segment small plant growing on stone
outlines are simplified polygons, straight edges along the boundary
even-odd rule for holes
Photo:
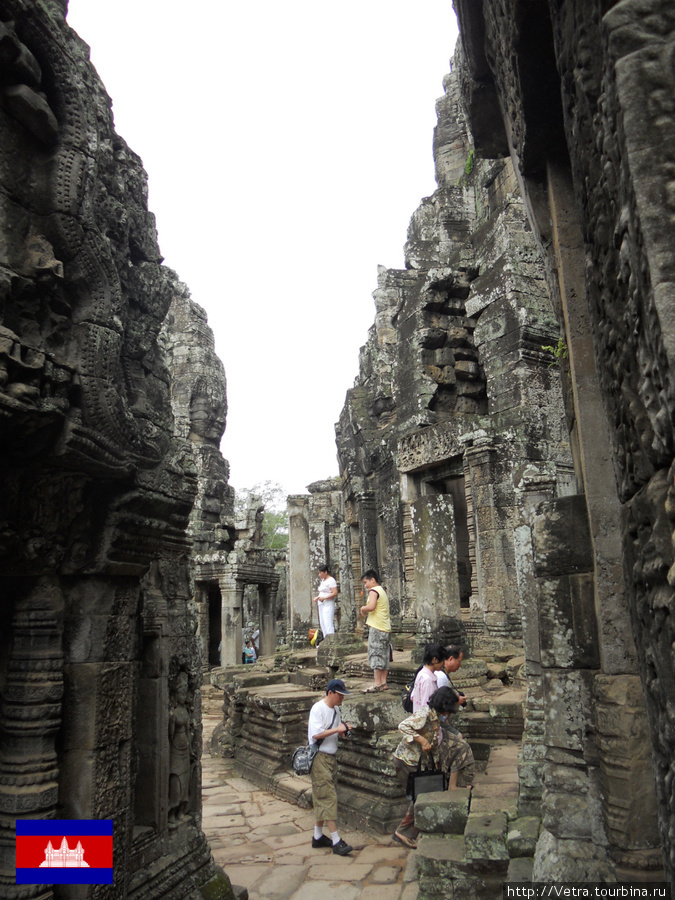
[[[566,343],[562,337],[560,337],[557,346],[549,345],[543,345],[542,350],[552,353],[554,357],[553,361],[549,364],[549,368],[557,366],[560,366],[560,361],[568,358],[568,351]]]
[[[466,175],[470,175],[473,171],[475,162],[474,161],[474,149],[472,148],[469,154],[467,161],[465,165],[465,171],[464,169]]]

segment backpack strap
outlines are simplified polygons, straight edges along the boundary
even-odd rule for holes
[[[332,728],[336,717],[337,711],[337,709],[334,709],[331,724],[329,727]],[[315,740],[315,744],[318,748],[325,739],[323,738],[316,741]]]

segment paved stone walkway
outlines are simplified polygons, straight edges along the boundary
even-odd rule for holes
[[[204,754],[202,759],[203,777],[203,829],[210,843],[215,861],[224,868],[232,883],[247,888],[250,900],[416,900],[418,894],[416,854],[393,844],[389,836],[340,828],[340,834],[355,850],[347,857],[334,856],[330,849],[312,849],[313,813],[276,798],[236,775],[228,760],[211,758],[208,749],[208,742],[216,725],[222,720],[220,695],[206,686],[203,698]]]

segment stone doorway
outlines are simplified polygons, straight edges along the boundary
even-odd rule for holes
[[[423,478],[423,493],[448,495],[451,500],[454,514],[456,564],[461,608],[468,610],[473,589],[476,552],[471,505],[468,499],[468,494],[462,458],[458,456],[441,474],[434,472],[433,478]]]

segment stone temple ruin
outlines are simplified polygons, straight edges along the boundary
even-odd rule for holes
[[[290,775],[289,755],[305,737],[307,712],[333,672],[357,686],[369,677],[361,619],[360,572],[377,567],[393,604],[391,687],[407,682],[429,637],[463,643],[467,657],[454,682],[470,697],[461,725],[483,770],[518,764],[515,790],[420,804],[419,897],[498,896],[504,881],[673,881],[675,869],[674,489],[671,360],[673,349],[673,9],[665,0],[455,1],[462,36],[437,109],[434,154],[438,188],[411,217],[403,270],[379,269],[374,320],[336,428],[340,473],[289,499],[288,601],[274,557],[261,547],[260,504],[251,500],[244,521],[236,521],[228,467],[219,450],[227,410],[224,374],[205,315],[173,273],[162,266],[141,162],[114,131],[109,99],[88,60],[88,49],[65,24],[66,0],[0,0],[0,895],[10,897],[231,898],[229,881],[214,863],[201,827],[201,686],[205,677],[224,691],[224,719],[210,744],[252,782],[301,805],[309,804],[309,782]],[[340,755],[340,809],[349,823],[388,834],[405,805],[390,759],[403,713],[397,691],[346,700],[355,733]],[[16,818],[113,818],[115,885],[83,889],[14,885],[14,834]],[[308,644],[317,567],[328,561],[339,583],[339,630],[313,650]],[[253,668],[240,666],[242,631],[252,601],[261,622],[261,663]]]

